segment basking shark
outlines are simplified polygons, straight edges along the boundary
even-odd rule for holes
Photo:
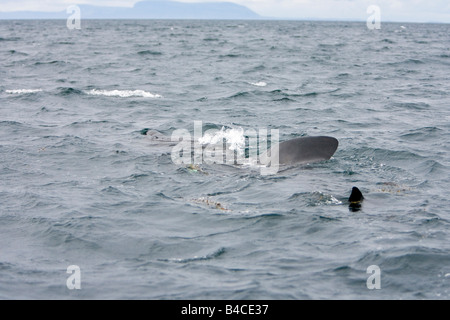
[[[272,157],[278,153],[278,163],[281,165],[288,165],[305,164],[328,160],[333,156],[337,149],[339,144],[337,138],[326,136],[310,136],[306,137],[300,137],[284,141],[271,147],[270,152],[270,156]],[[153,143],[162,144],[170,146],[174,146],[178,144],[178,141],[174,141],[169,137],[156,130],[150,129],[143,129],[140,134],[147,135]]]
[[[312,163],[329,160],[337,150],[339,143],[336,138],[328,136],[309,136],[307,137],[301,137],[288,140],[273,145],[263,156],[269,153],[271,158],[274,153],[278,153],[279,165],[292,165]],[[177,146],[178,142],[156,130],[150,129],[144,129],[140,131],[142,135],[146,135],[153,144],[160,146]],[[348,199],[349,211],[356,212],[361,210],[362,204],[364,197],[362,193],[357,187],[353,187],[350,195]],[[197,168],[191,164],[189,168]],[[194,142],[189,140],[189,143]],[[219,203],[219,208],[222,208]]]

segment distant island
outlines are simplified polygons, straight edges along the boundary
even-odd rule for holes
[[[113,7],[86,5],[78,5],[81,13],[81,19],[239,19],[261,19],[260,16],[248,8],[244,6],[229,2],[193,3],[186,3],[173,1],[155,0],[153,1],[144,1],[136,3],[133,8],[123,7]],[[15,12],[0,12],[0,19],[66,19],[70,16],[66,11],[56,12],[17,11]]]

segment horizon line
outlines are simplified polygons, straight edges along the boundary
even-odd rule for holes
[[[366,23],[366,20],[329,18],[309,18],[277,17],[269,17],[261,16],[258,18],[137,18],[88,18],[84,18],[81,20],[107,20],[111,21],[116,20],[126,20],[130,21],[137,20],[170,20],[175,21],[179,20],[194,21],[242,21],[293,21],[316,22],[343,22]],[[434,21],[423,21],[389,20],[385,20],[381,23],[414,24],[450,24],[450,22]],[[53,20],[66,21],[66,18],[38,18],[40,17],[32,18],[4,18],[0,17],[0,21],[20,21]],[[14,11],[17,12],[33,12],[31,11]]]

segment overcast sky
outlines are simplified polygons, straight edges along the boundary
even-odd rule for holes
[[[347,20],[366,20],[370,15],[367,11],[368,6],[377,5],[380,9],[381,21],[420,22],[443,22],[450,23],[450,0],[177,0],[185,2],[219,2],[228,1],[244,5],[262,16],[284,18],[308,18]],[[76,1],[68,0],[0,0],[0,11],[61,11],[73,4],[84,4],[132,7],[138,0],[80,0]]]

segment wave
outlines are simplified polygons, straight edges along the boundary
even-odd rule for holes
[[[91,89],[93,90],[85,91],[86,94],[91,95],[101,96],[116,97],[134,97],[155,98],[162,98],[162,96],[158,94],[154,94],[143,90],[103,90]]]
[[[414,59],[410,58],[402,61],[392,62],[387,63],[387,65],[392,66],[412,65],[418,65],[425,64],[425,62],[424,61],[419,59]]]
[[[158,51],[146,50],[142,50],[144,51],[140,51],[139,50],[138,55],[151,55],[156,56],[163,55],[163,53]]]
[[[424,102],[394,102],[396,103],[392,103],[389,105],[393,108],[400,108],[418,110],[427,110],[431,108],[432,107],[428,104]]]
[[[196,256],[187,258],[177,258],[161,259],[157,259],[160,261],[165,262],[186,263],[198,261],[204,261],[214,259],[219,257],[226,253],[226,248],[222,247],[211,253],[200,256]]]
[[[220,40],[219,38],[211,37],[207,37],[202,40],[208,42],[213,41],[220,41]]]
[[[65,65],[68,63],[65,61],[54,60],[50,61],[47,61],[43,62],[39,61],[34,63],[35,66],[48,65]]]
[[[251,86],[252,85],[260,87],[263,87],[267,86],[267,83],[262,81],[258,82],[254,82],[256,83],[250,82]]]
[[[11,126],[12,127],[16,127],[20,129],[24,129],[29,128],[23,123],[11,120],[0,120],[0,125],[3,127],[7,127]]]
[[[69,87],[59,87],[58,90],[59,90],[58,95],[61,96],[68,96],[73,94],[77,95],[79,94],[83,94],[83,92],[77,89]]]
[[[403,134],[400,136],[401,138],[413,141],[423,141],[431,139],[440,138],[438,137],[442,134],[443,130],[437,127],[433,126],[428,126],[430,127],[425,127],[414,129],[408,130],[407,133]]]
[[[14,50],[10,50],[8,51],[11,55],[15,55],[28,56],[28,54],[26,53]]]
[[[398,275],[405,274],[405,270],[408,270],[408,276],[422,275],[423,270],[427,270],[433,274],[447,277],[444,266],[450,262],[450,257],[445,249],[421,246],[409,246],[411,247],[406,247],[401,250],[393,250],[393,249],[382,252],[370,251],[364,254],[356,263],[364,265],[373,264],[382,265],[393,275],[397,274]],[[415,233],[410,233],[411,236],[422,238],[422,235]],[[397,281],[405,280],[400,278]]]
[[[225,58],[238,58],[242,56],[241,54],[235,54],[231,53],[229,54],[221,55],[218,57],[222,59]]]
[[[17,41],[21,39],[22,38],[17,37],[13,37],[7,38],[0,37],[0,42],[7,41]]]
[[[10,94],[18,94],[16,95],[25,94],[29,94],[34,93],[41,92],[44,90],[40,89],[14,89],[10,90],[5,90],[5,93]]]
[[[73,94],[83,94],[103,96],[118,97],[133,97],[156,98],[162,98],[162,95],[155,94],[142,90],[100,90],[94,89],[86,91],[82,91],[74,88],[70,88],[60,87],[58,90],[58,96],[65,96]],[[36,93],[43,92],[43,89],[9,89],[4,91],[6,94],[17,95],[31,94]]]
[[[226,98],[227,99],[233,99],[246,97],[250,95],[251,93],[252,92],[244,91],[240,91]]]
[[[338,205],[342,204],[342,201],[330,194],[325,193],[320,191],[315,191],[313,192],[306,192],[296,193],[292,194],[289,198],[289,200],[294,201],[298,201],[298,199],[302,199],[302,202],[306,203],[306,206],[312,207],[324,205]]]

